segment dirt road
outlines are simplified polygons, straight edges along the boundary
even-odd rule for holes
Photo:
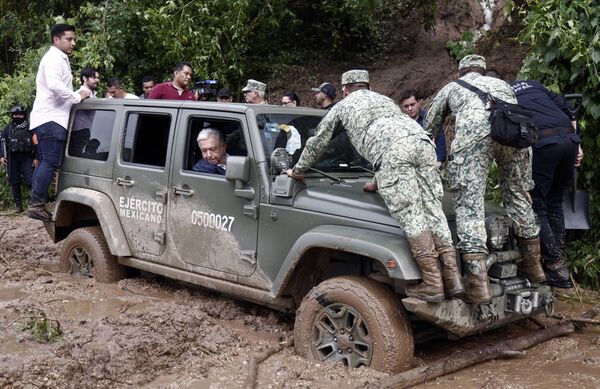
[[[159,277],[133,277],[112,285],[100,284],[91,279],[78,278],[57,272],[59,246],[51,243],[41,224],[20,216],[0,216],[0,265],[0,387],[27,388],[31,387],[74,388],[117,387],[180,388],[235,388],[243,386],[249,358],[256,353],[277,344],[277,339],[291,335],[293,317],[247,303],[233,300],[202,289]],[[600,331],[588,328],[585,333],[554,340],[529,350],[525,356],[517,359],[494,361],[432,381],[421,387],[480,388],[600,388]],[[303,387],[318,388],[375,387],[385,375],[365,368],[349,370],[341,366],[308,361],[294,354],[292,349],[286,349],[260,365],[259,388]],[[515,326],[459,341],[434,341],[417,347],[415,364],[426,362],[458,350],[533,330],[529,325]],[[43,313],[46,317],[45,325],[59,324],[63,334],[52,342],[42,343],[35,340],[32,329]],[[587,308],[579,303],[560,302],[559,308],[573,313],[582,312]]]

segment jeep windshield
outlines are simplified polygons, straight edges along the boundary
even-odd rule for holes
[[[285,149],[291,157],[291,168],[298,160],[308,139],[315,135],[317,126],[322,118],[318,113],[314,115],[299,113],[258,113],[256,118],[267,160],[270,169],[272,152],[276,149]],[[344,131],[339,131],[331,141],[326,151],[319,161],[311,167],[324,172],[341,173],[370,174],[373,166],[358,154]]]

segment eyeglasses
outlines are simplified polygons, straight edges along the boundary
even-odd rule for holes
[[[218,146],[217,146],[209,148],[202,148],[200,149],[202,154],[206,154],[209,152],[214,153],[221,149],[222,147],[222,145]]]

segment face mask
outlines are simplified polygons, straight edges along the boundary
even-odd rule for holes
[[[12,119],[12,122],[17,125],[23,123],[26,119],[24,118],[16,117]]]

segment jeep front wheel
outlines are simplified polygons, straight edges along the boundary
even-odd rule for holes
[[[414,350],[412,330],[405,311],[398,298],[387,286],[370,279],[352,276],[344,276],[326,280],[312,289],[304,298],[297,313],[294,331],[295,349],[298,354],[307,358],[331,362],[341,361],[344,365],[351,367],[367,366],[380,371],[394,373],[405,370],[411,366]]]
[[[111,254],[100,227],[84,227],[75,230],[69,234],[64,243],[60,259],[60,269],[65,272],[93,278],[100,282],[106,283],[115,282],[125,277],[125,268],[118,264],[116,257]]]

